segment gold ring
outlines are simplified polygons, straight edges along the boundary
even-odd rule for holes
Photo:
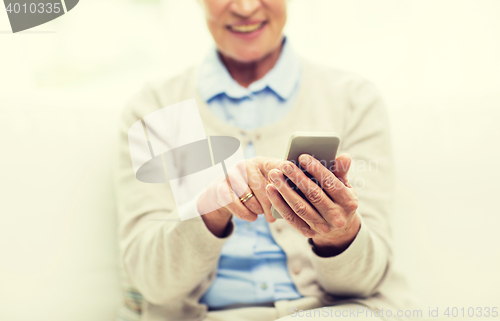
[[[240,199],[241,202],[244,203],[252,197],[255,195],[251,192],[249,193],[243,197],[241,198]]]

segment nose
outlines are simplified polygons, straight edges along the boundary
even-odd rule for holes
[[[259,10],[261,6],[261,0],[233,0],[232,4],[230,8],[233,13],[244,18],[248,18],[252,16],[255,12]]]

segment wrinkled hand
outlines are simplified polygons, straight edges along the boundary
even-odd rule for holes
[[[351,162],[351,157],[346,154],[339,155],[336,160],[333,172],[322,165],[319,161],[307,154],[302,154],[299,159],[300,166],[310,174],[318,181],[323,190],[297,166],[291,162],[287,161],[281,163],[278,168],[270,171],[268,176],[272,183],[268,185],[266,189],[272,204],[279,213],[294,227],[302,233],[305,237],[312,238],[317,254],[321,256],[332,256],[340,254],[350,245],[355,238],[360,228],[360,219],[357,213],[358,201],[356,193],[347,180],[347,175]],[[287,177],[298,187],[307,198],[311,204],[304,200],[286,181]]]
[[[203,220],[210,231],[217,236],[221,237],[225,235],[226,228],[232,215],[247,221],[255,221],[260,214],[264,214],[269,223],[276,221],[271,215],[271,203],[266,192],[266,186],[270,183],[267,178],[270,170],[277,168],[283,161],[276,159],[261,157],[258,157],[243,161],[233,168],[228,170],[228,177],[220,179],[212,184],[200,197],[197,204],[198,210],[202,215]],[[243,203],[240,198],[253,192],[253,196]]]

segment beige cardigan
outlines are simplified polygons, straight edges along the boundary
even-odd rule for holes
[[[391,230],[390,225],[393,194],[393,168],[388,121],[381,97],[373,85],[359,76],[333,69],[328,69],[303,61],[301,83],[297,100],[288,115],[275,124],[250,131],[244,131],[222,122],[212,114],[197,92],[197,68],[193,68],[178,77],[149,84],[131,102],[125,110],[121,124],[115,183],[119,213],[119,233],[125,290],[137,289],[144,299],[139,303],[142,314],[141,320],[201,320],[207,312],[207,307],[199,303],[199,299],[209,287],[215,276],[221,248],[230,236],[218,239],[208,230],[200,216],[181,223],[168,184],[145,184],[135,178],[130,159],[127,135],[130,126],[139,119],[158,109],[187,99],[196,98],[207,135],[224,135],[237,137],[244,147],[249,140],[254,143],[257,155],[282,159],[290,136],[296,131],[335,131],[342,137],[340,151],[349,153],[355,162],[349,178],[359,197],[359,212],[362,217],[361,229],[351,246],[338,256],[327,258],[317,256],[305,238],[283,220],[270,224],[271,233],[286,254],[288,269],[297,289],[302,295],[318,297],[327,306],[345,299],[353,298],[373,309],[395,310],[412,307],[412,300],[403,278],[392,269]]]

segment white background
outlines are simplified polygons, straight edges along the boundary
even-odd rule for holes
[[[20,34],[11,34],[6,12],[0,12],[0,320],[111,320],[119,298],[117,287],[114,205],[110,181],[111,146],[115,138],[120,110],[133,92],[139,90],[145,79],[173,75],[201,59],[212,43],[195,0],[132,1],[104,0],[82,0],[76,8],[59,19]],[[311,60],[362,74],[374,82],[383,92],[390,116],[398,171],[397,206],[394,219],[397,264],[406,274],[413,289],[427,306],[485,307],[500,306],[500,212],[499,208],[500,154],[500,1],[494,0],[348,0],[291,0],[286,34],[297,51]]]

